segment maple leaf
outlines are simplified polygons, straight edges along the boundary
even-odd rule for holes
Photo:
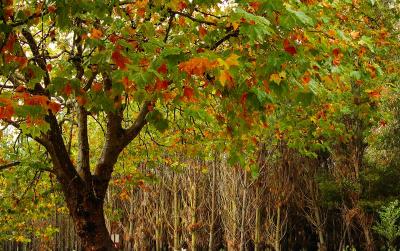
[[[191,102],[195,102],[197,101],[194,96],[194,89],[190,87],[186,86],[183,89],[183,99],[186,101]]]
[[[178,20],[178,24],[181,26],[185,26],[185,17],[184,16],[180,16]]]
[[[37,105],[45,107],[48,105],[49,101],[47,97],[43,95],[34,95],[32,96],[28,96],[24,99],[24,103],[27,105],[29,105],[33,106]]]
[[[48,107],[52,112],[54,114],[60,111],[61,109],[61,104],[60,104],[56,102],[50,102],[48,105]]]
[[[46,67],[46,69],[50,72],[52,69],[52,65],[51,64],[47,64]]]
[[[98,82],[95,82],[92,86],[92,90],[95,92],[100,92],[102,89],[102,84]]]
[[[87,99],[83,96],[78,96],[77,95],[76,100],[80,106],[84,106],[87,102]]]
[[[129,92],[135,91],[136,90],[136,86],[134,82],[130,80],[128,80],[130,79],[126,76],[122,78],[122,82],[126,91]]]
[[[99,39],[103,36],[103,32],[101,30],[94,28],[93,28],[91,32],[91,38],[95,39]]]
[[[239,66],[240,64],[238,60],[239,56],[235,54],[231,54],[226,60],[219,59],[218,61],[220,65],[226,67],[224,68],[228,69],[232,66]]]
[[[22,85],[18,86],[15,90],[15,92],[25,92],[26,88],[23,86]]]
[[[13,52],[14,45],[16,41],[16,37],[17,38],[15,34],[13,33],[11,33],[8,37],[6,44],[3,46],[2,51],[5,52]]]
[[[10,99],[0,98],[0,119],[6,119],[10,120],[14,113],[14,109],[12,105]]]
[[[187,3],[184,1],[180,1],[177,6],[178,11],[181,11],[185,9],[186,7],[187,9]]]
[[[253,1],[255,2],[250,2],[249,5],[255,10],[253,11],[258,11],[261,5],[261,3],[257,1]]]
[[[169,85],[169,81],[165,80],[161,80],[157,79],[155,88],[157,91],[161,91],[167,89]]]
[[[165,63],[161,65],[157,70],[158,73],[162,74],[166,74],[168,70],[167,67],[167,66]]]
[[[333,64],[335,65],[339,65],[344,55],[341,52],[339,48],[336,48],[332,51],[333,55]]]
[[[222,86],[225,86],[226,82],[232,83],[233,79],[229,72],[230,71],[224,70],[222,70],[220,71],[219,80]]]
[[[202,38],[207,34],[207,30],[201,25],[199,27],[199,33],[201,38]]]
[[[70,83],[68,81],[67,83],[64,87],[62,91],[65,95],[66,94],[67,97],[71,95],[72,91],[72,87]]]
[[[297,53],[296,48],[292,45],[291,44],[289,40],[287,39],[286,38],[283,42],[283,46],[285,51],[291,55],[293,56]]]
[[[218,66],[218,62],[216,61],[210,61],[209,59],[205,58],[193,58],[188,61],[180,63],[178,67],[179,67],[180,71],[184,71],[185,72],[189,75],[198,75],[200,76],[204,74],[206,70],[212,69]]]
[[[56,7],[55,5],[52,5],[48,6],[48,12],[51,13],[55,13],[57,8]]]
[[[112,54],[112,56],[111,57],[115,64],[122,70],[127,70],[127,64],[130,64],[131,61],[126,57],[121,54],[120,49],[116,49]]]

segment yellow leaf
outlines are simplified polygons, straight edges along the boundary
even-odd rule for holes
[[[231,54],[225,61],[226,63],[229,67],[232,66],[237,66],[239,65],[239,61],[238,60],[239,56],[235,54]]]
[[[236,31],[239,27],[239,23],[237,22],[233,22],[232,25],[234,30]]]
[[[220,70],[219,80],[222,86],[225,86],[226,82],[231,79],[231,77],[228,71],[226,70]]]
[[[281,76],[280,78],[279,74],[275,73],[270,76],[270,81],[272,81],[278,84],[281,82]]]

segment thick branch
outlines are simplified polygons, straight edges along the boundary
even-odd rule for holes
[[[171,9],[170,13],[175,14],[176,14],[186,17],[195,22],[204,24],[212,26],[217,26],[217,23],[212,22],[204,20],[198,19],[190,15],[190,14],[177,11],[172,11]]]
[[[45,86],[48,86],[50,83],[50,77],[46,66],[46,62],[45,58],[41,56],[39,49],[35,40],[31,33],[26,29],[25,28],[21,30],[24,37],[25,37],[31,50],[34,57],[34,60],[39,67],[45,72],[44,81]]]
[[[5,169],[19,165],[21,163],[20,161],[16,161],[14,162],[2,165],[0,165],[0,171],[5,170]]]
[[[90,170],[90,159],[89,152],[90,148],[89,147],[88,134],[87,117],[87,113],[86,109],[82,106],[78,106],[78,131],[79,129],[78,136],[78,165],[77,170],[82,179],[86,181],[89,181],[91,175]]]

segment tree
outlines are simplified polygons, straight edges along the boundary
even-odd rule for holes
[[[299,135],[299,127],[311,124],[295,124],[304,121],[312,111],[307,108],[316,98],[314,106],[321,108],[312,121],[312,128],[334,131],[328,135],[334,137],[341,132],[326,121],[326,117],[334,114],[329,103],[321,105],[320,98],[328,97],[340,107],[341,101],[349,96],[350,84],[360,93],[360,81],[373,79],[382,73],[378,63],[369,63],[367,56],[373,55],[378,46],[384,47],[389,34],[383,27],[372,25],[356,30],[348,20],[352,8],[356,6],[358,11],[349,18],[360,19],[362,11],[358,2],[350,3],[343,1],[317,3],[311,0],[297,1],[225,1],[209,0],[177,1],[150,0],[128,1],[19,1],[1,0],[1,18],[0,119],[7,125],[11,125],[45,148],[53,164],[52,171],[61,185],[67,206],[86,250],[113,250],[113,244],[106,227],[103,206],[109,182],[121,152],[149,125],[162,132],[169,127],[176,128],[182,141],[189,140],[184,136],[190,129],[182,130],[175,117],[180,116],[190,125],[203,134],[202,130],[214,117],[213,130],[224,130],[224,137],[234,137],[237,143],[232,149],[231,160],[243,167],[256,168],[255,161],[250,153],[257,151],[257,143],[252,136],[259,135],[271,124],[277,138],[287,137],[290,146],[295,146],[305,153],[312,154],[313,150],[302,142],[303,137],[312,137],[311,130]],[[103,144],[100,153],[91,151],[89,123],[98,123],[105,133],[96,140]],[[373,102],[380,95],[381,87],[370,80],[367,93],[362,93],[358,98]],[[320,148],[326,148],[318,134],[312,138]],[[69,147],[75,139],[77,143],[76,152]],[[375,42],[371,35],[375,33],[381,34]],[[293,120],[287,120],[283,114],[292,114]],[[366,17],[365,22],[376,22]]]

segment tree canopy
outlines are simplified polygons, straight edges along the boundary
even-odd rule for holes
[[[89,1],[75,0],[35,1],[1,0],[0,5],[0,117],[2,126],[4,150],[1,169],[26,168],[39,172],[49,172],[56,177],[77,230],[87,250],[111,250],[113,245],[105,225],[103,204],[114,170],[124,157],[136,165],[146,162],[155,165],[176,162],[172,158],[183,153],[192,158],[211,158],[217,153],[225,155],[231,165],[240,166],[255,179],[261,175],[260,154],[267,145],[283,144],[309,159],[317,159],[328,154],[336,154],[344,157],[334,162],[344,166],[350,159],[348,180],[358,181],[365,165],[363,158],[369,142],[379,142],[377,135],[395,120],[390,107],[398,97],[399,33],[399,3],[395,1],[323,0],[261,0],[255,1],[181,0]],[[19,154],[11,154],[16,145],[24,149]],[[375,149],[369,156],[377,154]]]

